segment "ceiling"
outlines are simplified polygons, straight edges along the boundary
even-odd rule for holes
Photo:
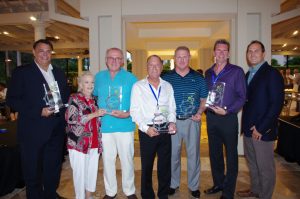
[[[46,23],[46,37],[53,41],[55,49],[55,57],[71,57],[88,54],[89,37],[89,33],[87,28],[77,26],[51,20],[48,15],[48,0],[0,0],[0,51],[9,50],[18,50],[22,52],[30,52],[32,48],[32,44],[34,40],[34,27],[37,23],[28,19],[29,13],[35,13],[38,19]],[[188,42],[192,45],[196,45],[204,48],[208,46],[212,46],[212,41],[218,38],[227,38],[230,31],[228,22],[220,21],[183,21],[181,22],[175,21],[173,22],[132,22],[126,24],[126,44],[128,49],[149,49],[154,51],[165,50],[172,50],[164,47],[172,43]],[[300,15],[299,16],[272,24],[272,51],[274,54],[283,53],[300,53]],[[81,14],[65,0],[56,0],[56,12],[79,19]],[[296,8],[300,8],[300,0],[286,0],[281,5],[281,9],[282,13],[291,11]],[[299,31],[298,35],[292,35],[295,30]],[[17,20],[7,20],[18,16]],[[288,45],[283,47],[284,42]],[[55,39],[56,35],[60,39]]]
[[[19,50],[22,52],[31,52],[35,31],[34,27],[38,20],[42,20],[46,25],[45,32],[47,38],[53,42],[55,50],[55,56],[60,57],[71,57],[88,54],[88,50],[89,32],[87,28],[85,28],[56,21],[49,19],[48,12],[48,0],[0,0],[0,51],[7,50]],[[77,18],[80,18],[80,14],[78,11],[63,0],[58,0],[57,5],[56,12],[69,16]],[[21,17],[26,15],[26,19],[20,19],[20,23],[10,22],[6,22],[8,18],[13,18],[11,21],[19,21],[13,17],[23,18]],[[31,21],[29,18],[31,12],[39,19],[36,21]],[[54,39],[57,35],[60,39]],[[5,34],[6,31],[9,34]]]

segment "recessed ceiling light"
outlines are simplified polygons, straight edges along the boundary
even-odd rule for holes
[[[293,32],[293,36],[296,36],[298,34],[298,30],[296,30]]]
[[[30,20],[32,21],[36,21],[38,19],[36,17],[32,16],[30,16]]]
[[[52,50],[51,54],[55,54],[57,52],[53,51]]]
[[[297,50],[299,48],[297,46],[293,48],[293,50]]]
[[[281,46],[284,47],[288,46],[287,45],[287,43],[285,43]]]
[[[3,34],[8,35],[9,33],[7,31],[3,31]]]
[[[53,37],[58,40],[61,38],[58,36]]]

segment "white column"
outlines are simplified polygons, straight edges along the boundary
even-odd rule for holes
[[[45,30],[46,26],[45,22],[39,21],[37,21],[33,24],[34,28],[35,38],[34,36],[35,41],[36,41],[40,39],[45,39],[46,37],[46,35]]]
[[[21,55],[20,51],[18,51],[16,52],[17,58],[17,66],[21,66],[22,64]]]
[[[6,77],[10,77],[10,65],[12,61],[9,57],[8,55],[9,51],[5,51],[5,67]]]
[[[235,30],[231,29],[231,34],[232,36],[236,35],[236,38],[232,37],[230,40],[236,44],[236,64],[242,67],[246,72],[248,69],[246,58],[246,49],[248,44],[253,40],[260,40],[264,45],[266,49],[266,55],[265,59],[270,63],[271,59],[271,31],[272,25],[271,18],[272,14],[279,12],[280,8],[280,0],[263,0],[265,1],[258,0],[254,0],[250,1],[246,0],[238,0],[237,15],[237,23],[233,20],[231,25],[234,26],[235,25],[237,26]],[[239,137],[238,153],[241,155],[244,153],[243,148],[243,143],[241,137]]]
[[[122,20],[122,4],[121,0],[116,0],[112,1],[94,1],[95,7],[90,7],[87,9],[91,10],[95,9],[96,5],[98,11],[89,16],[89,28],[90,54],[90,71],[95,74],[100,70],[106,69],[105,58],[105,54],[107,49],[113,47],[121,48],[124,52],[124,57],[125,55],[126,49],[124,48]]]

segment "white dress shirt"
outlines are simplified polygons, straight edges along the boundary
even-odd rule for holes
[[[131,93],[131,97],[130,114],[134,122],[138,125],[140,130],[146,133],[149,127],[148,124],[153,124],[154,113],[156,113],[157,108],[157,104],[160,106],[168,106],[168,116],[167,118],[168,122],[176,122],[176,107],[173,88],[172,88],[171,84],[160,78],[160,83],[157,89],[152,85],[153,93],[151,89],[149,82],[147,78],[146,78],[139,81],[134,84]],[[158,93],[160,89],[160,94]],[[155,92],[156,98],[154,95]],[[155,99],[158,98],[158,101]]]
[[[46,71],[35,62],[41,72],[45,79],[48,84],[48,85],[52,85],[55,80],[53,73],[52,74],[53,67],[50,63],[47,71]]]

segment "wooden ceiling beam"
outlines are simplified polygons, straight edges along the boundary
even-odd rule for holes
[[[79,11],[78,11],[70,5],[63,0],[60,0],[56,1],[56,3],[58,11],[61,10],[66,14],[69,16],[77,18],[80,18],[80,14]]]
[[[86,41],[88,41],[88,31],[84,31],[84,30],[76,26],[60,23],[55,23],[55,26],[60,28],[66,31],[67,34],[71,34],[79,40]],[[68,28],[65,27],[67,26]]]

